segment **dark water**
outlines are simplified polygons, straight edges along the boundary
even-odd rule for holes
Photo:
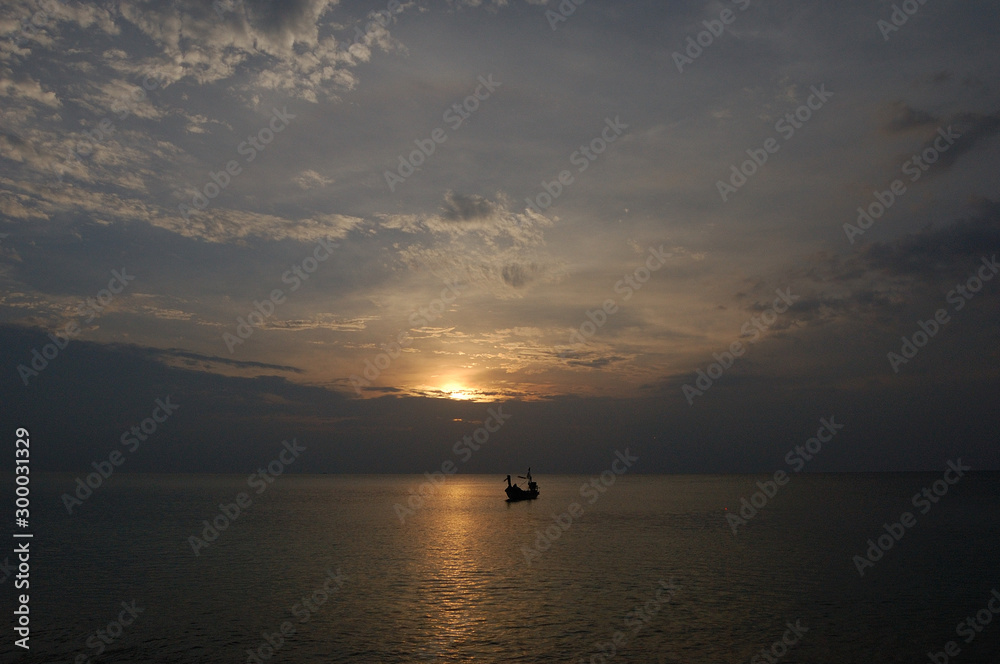
[[[500,476],[451,476],[402,524],[394,510],[424,478],[417,476],[281,476],[259,496],[243,476],[115,476],[68,516],[58,496],[72,488],[73,476],[35,476],[31,573],[32,650],[16,652],[8,629],[0,648],[4,662],[246,662],[251,648],[271,662],[748,662],[765,647],[780,662],[926,662],[952,640],[961,651],[949,660],[966,664],[1000,662],[1000,618],[987,609],[992,588],[1000,589],[1000,474],[969,474],[923,515],[909,502],[912,495],[942,476],[933,474],[795,476],[735,536],[724,517],[765,478],[744,476],[621,476],[605,493],[581,497],[582,476],[537,476],[542,495],[537,501],[506,505]],[[915,512],[916,524],[861,578],[852,559],[906,511]],[[188,539],[243,490],[253,503],[195,557]],[[956,624],[979,611],[984,621],[970,643],[956,634]],[[113,624],[132,601],[141,612],[120,634]],[[14,591],[11,578],[0,584],[6,616],[12,611]],[[98,629],[117,636],[97,658]],[[537,533],[549,527],[559,536],[547,546]],[[537,544],[544,549],[527,561],[525,550]],[[793,645],[771,647],[785,635]],[[339,571],[341,587],[326,574]]]

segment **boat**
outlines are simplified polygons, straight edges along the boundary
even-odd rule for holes
[[[507,496],[507,502],[513,502],[536,499],[539,494],[538,485],[532,479],[529,466],[526,476],[517,476],[528,481],[528,490],[523,489],[516,484],[512,484],[510,474],[505,477],[508,487],[504,490]]]

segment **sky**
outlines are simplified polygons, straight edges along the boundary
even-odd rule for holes
[[[123,468],[135,472],[242,472],[271,457],[286,439],[309,441],[299,472],[422,472],[436,469],[501,406],[509,416],[462,468],[463,472],[600,472],[626,446],[641,457],[635,472],[769,472],[831,416],[844,427],[809,467],[816,471],[936,470],[958,455],[978,469],[997,469],[998,315],[1000,56],[995,47],[1000,13],[991,2],[645,2],[522,0],[95,2],[14,0],[0,7],[0,387],[4,425],[36,430],[39,469],[80,472],[122,446],[120,436],[153,415],[157,398],[179,404]]]

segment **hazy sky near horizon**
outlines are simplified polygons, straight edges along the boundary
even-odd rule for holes
[[[806,422],[828,415],[824,399],[870,407],[875,396],[937,390],[941,411],[961,422],[981,406],[951,400],[954,387],[997,386],[997,282],[989,281],[959,307],[948,297],[1000,249],[998,34],[1000,14],[994,3],[934,0],[892,29],[893,2],[584,2],[561,21],[556,0],[367,2],[245,0],[88,3],[26,0],[4,3],[0,16],[0,317],[6,337],[25,344],[24,329],[54,333],[75,322],[81,329],[54,367],[77,347],[144,359],[201,380],[268,381],[246,405],[248,417],[289,402],[297,389],[318,390],[340,405],[377,397],[526,402],[620,401],[641,429],[666,411],[679,430],[707,419],[733,423],[720,439],[739,431],[752,403],[779,419],[786,398],[816,403]],[[14,400],[39,397],[56,370],[27,374],[32,347],[6,347],[3,379]],[[937,335],[904,365],[887,357],[941,308],[950,314]],[[736,342],[744,352],[710,389],[683,392]],[[115,269],[135,278],[98,311],[79,308],[107,287]],[[872,204],[887,207],[863,233],[844,232]],[[887,455],[874,465],[900,468],[909,462]],[[263,314],[252,328],[239,326],[257,307]]]

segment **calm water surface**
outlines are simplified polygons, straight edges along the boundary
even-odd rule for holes
[[[536,476],[542,491],[538,501],[506,504],[501,476],[452,476],[402,523],[393,505],[405,505],[422,476],[282,476],[258,496],[243,476],[117,475],[68,516],[59,496],[72,488],[74,476],[48,475],[34,478],[31,654],[16,653],[16,662],[86,662],[97,653],[97,630],[106,630],[132,600],[142,612],[93,662],[248,662],[248,648],[275,662],[748,662],[763,648],[770,649],[797,620],[802,634],[791,647],[777,646],[781,662],[929,662],[927,655],[955,639],[962,652],[951,661],[967,664],[1000,662],[1000,616],[967,644],[955,634],[957,623],[987,606],[992,588],[1000,589],[1000,474],[971,474],[958,483],[924,516],[909,503],[912,495],[942,476],[932,474],[796,476],[734,536],[725,516],[765,478],[746,476],[623,476],[593,501],[579,493],[588,476]],[[852,559],[905,511],[916,512],[917,523],[861,578]],[[196,557],[188,540],[243,490],[254,502]],[[0,645],[3,661],[15,661],[11,636]],[[3,582],[4,607],[12,607],[11,579]],[[559,537],[548,543],[538,536],[546,529]],[[326,580],[339,569],[343,586]],[[286,621],[295,632],[279,636]]]

